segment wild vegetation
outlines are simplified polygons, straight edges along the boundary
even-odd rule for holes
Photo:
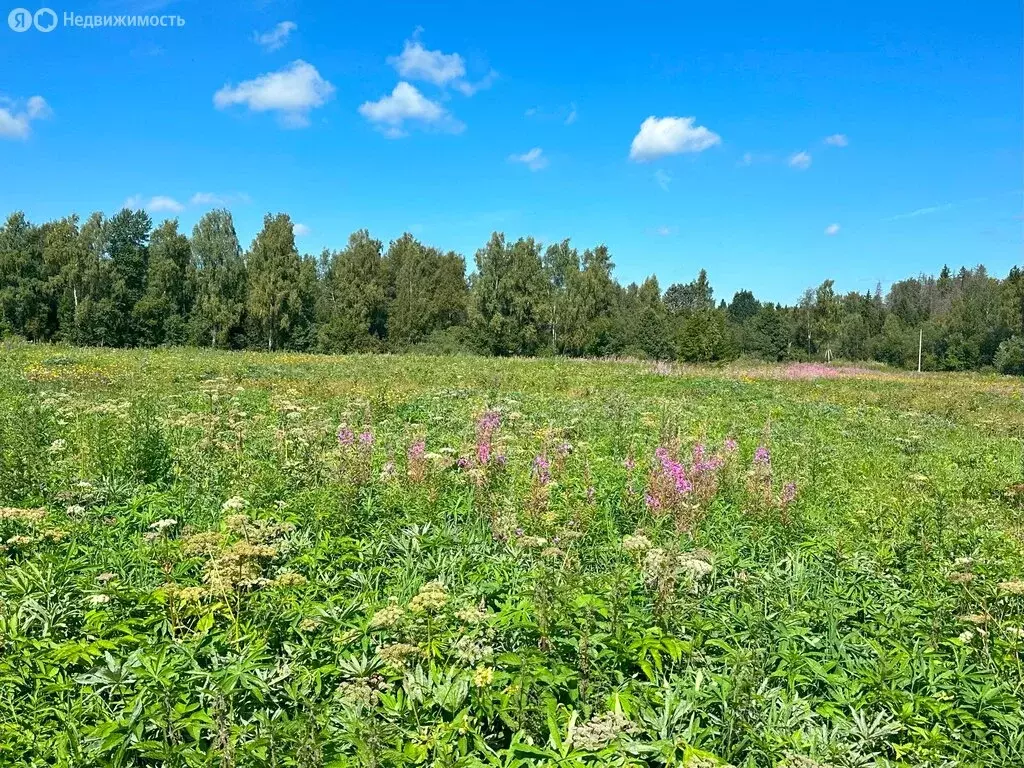
[[[994,370],[1024,375],[1024,272],[1015,266],[1002,281],[980,266],[899,281],[886,292],[839,294],[832,279],[806,291],[794,307],[760,300],[748,289],[717,303],[705,270],[689,283],[661,287],[656,276],[626,287],[614,280],[612,254],[602,245],[579,252],[568,240],[543,246],[531,237],[510,241],[498,232],[475,255],[475,269],[467,276],[463,256],[426,246],[407,233],[385,247],[364,229],[353,234],[344,250],[300,256],[287,214],[270,215],[246,252],[240,246],[230,212],[216,209],[202,217],[188,238],[171,219],[154,228],[146,211],[125,209],[108,219],[96,212],[81,223],[76,215],[35,226],[15,212],[0,229],[0,335],[93,346],[144,347],[175,345],[328,352],[413,351],[447,354],[459,352],[505,356],[615,356],[695,362],[728,361],[743,355],[768,361],[844,359],[880,361],[891,366],[916,369],[919,361],[925,370]]]
[[[697,368],[664,363],[365,355],[341,357],[211,351],[83,350],[35,344],[7,344],[0,369],[0,764],[34,766],[745,766],[1011,766],[1024,764],[1024,552],[1024,409],[1014,380],[965,374],[900,374],[816,365]]]

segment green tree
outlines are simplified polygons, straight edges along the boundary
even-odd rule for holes
[[[713,290],[708,279],[706,270],[701,269],[696,279],[688,284],[673,284],[665,293],[664,302],[669,311],[675,314],[682,314],[710,309],[714,308]]]
[[[540,255],[540,245],[531,238],[520,239],[511,245],[507,244],[503,234],[494,233],[486,246],[476,252],[477,271],[472,280],[472,305],[474,316],[474,326],[482,347],[496,355],[528,355],[537,351],[544,338],[545,324],[544,310],[547,293],[547,284]]]
[[[233,336],[241,328],[247,292],[245,265],[231,215],[227,210],[221,209],[207,212],[193,228],[191,243],[191,266],[189,273],[192,283],[190,291],[194,301],[190,321],[192,339],[197,343],[208,343],[213,347],[229,346]]]
[[[400,349],[423,341],[436,332],[444,330],[465,320],[467,292],[464,261],[455,253],[444,254],[437,249],[424,246],[407,233],[390,245],[385,260],[388,284],[387,336],[393,347]]]
[[[708,362],[732,359],[736,354],[736,345],[725,312],[715,308],[705,308],[693,312],[683,318],[679,330],[677,342],[677,355],[679,359],[689,362]]]
[[[571,247],[569,239],[565,239],[559,243],[550,245],[545,252],[543,262],[544,269],[549,285],[549,312],[548,317],[552,354],[558,354],[564,350],[562,339],[571,323],[572,293],[573,289],[579,289],[580,259],[577,250]]]
[[[139,342],[138,333],[133,321],[135,307],[144,295],[148,268],[148,244],[152,222],[148,214],[142,210],[130,210],[126,208],[120,211],[107,221],[104,230],[106,241],[106,251],[109,261],[110,291],[109,295],[112,311],[105,342],[117,346],[130,346]]]
[[[763,359],[770,361],[782,361],[788,356],[791,334],[784,313],[773,305],[769,303],[764,305],[750,321],[749,332],[749,348]]]
[[[330,256],[327,262],[321,306],[320,346],[324,349],[338,352],[369,351],[379,348],[387,329],[387,279],[382,256],[382,243],[372,238],[365,229],[351,234],[346,249]]]
[[[268,351],[288,345],[290,332],[302,313],[300,286],[301,261],[294,240],[293,223],[287,214],[268,215],[264,217],[263,227],[251,244],[247,259],[248,292],[246,306],[255,336],[265,341]]]
[[[995,357],[995,367],[1003,374],[1024,375],[1024,337],[1013,336],[1001,342]]]
[[[23,213],[17,212],[10,215],[0,230],[0,334],[18,334],[32,340],[40,340],[46,337],[49,311],[47,299],[46,280],[42,255],[43,233],[27,221]]]
[[[187,319],[190,307],[190,289],[191,282],[188,278],[191,256],[191,249],[188,237],[178,232],[178,220],[166,220],[151,235],[149,249],[149,261],[145,293],[134,307],[134,321],[139,343],[151,346],[167,343],[180,344],[185,341]]]

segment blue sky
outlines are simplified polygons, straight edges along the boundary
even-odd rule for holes
[[[87,29],[59,26],[51,33],[0,31],[0,211],[23,210],[35,221],[98,210],[111,214],[129,200],[149,207],[155,220],[176,215],[188,232],[200,215],[221,200],[232,210],[244,247],[258,230],[265,212],[284,211],[301,225],[296,242],[304,253],[343,247],[350,231],[364,226],[385,243],[408,230],[428,243],[472,257],[494,229],[551,242],[569,236],[579,248],[606,242],[624,283],[656,272],[664,288],[706,267],[719,299],[747,287],[764,299],[792,302],[806,288],[832,276],[839,290],[864,290],[943,265],[984,263],[998,276],[1022,260],[1022,22],[1019,2],[997,0],[974,7],[944,2],[773,3],[398,3],[280,2],[230,3],[103,0],[53,8],[58,14],[180,14],[184,27]]]

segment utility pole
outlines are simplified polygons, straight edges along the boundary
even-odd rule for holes
[[[921,373],[922,367],[922,356],[923,334],[923,328],[919,330],[919,344],[918,367],[918,373]]]

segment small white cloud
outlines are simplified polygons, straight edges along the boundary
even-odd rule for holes
[[[651,115],[642,124],[631,145],[630,158],[638,162],[645,162],[666,155],[701,152],[722,142],[720,136],[703,126],[694,125],[695,117],[673,117],[657,118]]]
[[[439,50],[429,51],[419,40],[405,40],[401,55],[387,57],[387,61],[403,79],[425,81],[441,87],[451,87],[468,97],[491,86],[499,74],[493,69],[477,82],[472,82],[466,79],[467,70],[463,57],[457,53],[446,54]],[[422,29],[417,28],[414,39]]]
[[[405,135],[404,125],[406,121],[413,121],[454,133],[460,132],[466,127],[439,104],[426,98],[414,86],[402,80],[395,87],[391,94],[376,101],[365,102],[358,109],[359,113],[383,130],[390,138],[397,138]]]
[[[898,214],[882,220],[888,222],[914,218],[925,215],[929,215],[950,210],[962,204],[962,202],[950,202],[921,208],[906,213]]]
[[[525,110],[525,116],[530,117],[534,116],[538,113],[538,109],[536,107],[532,107]]]
[[[167,196],[154,196],[146,206],[147,210],[154,212],[165,212],[178,213],[182,211],[184,206],[176,200]]]
[[[467,97],[472,96],[476,93],[490,88],[498,77],[498,73],[492,69],[480,80],[473,84],[467,80],[456,80],[451,84],[454,88]]]
[[[662,169],[659,169],[655,172],[654,177],[657,183],[664,191],[668,192],[670,184],[672,180],[672,175]]]
[[[37,95],[29,98],[26,107],[26,112],[30,120],[46,119],[52,116],[52,111],[43,97]]]
[[[676,227],[663,226],[656,227],[655,232],[656,234],[663,237],[669,236],[675,233]]]
[[[465,75],[465,63],[458,53],[446,54],[440,51],[429,51],[418,41],[406,40],[401,55],[388,57],[387,62],[404,78],[415,80],[423,80],[442,86]]]
[[[197,192],[189,199],[189,204],[195,206],[225,206],[237,203],[245,204],[249,203],[251,199],[248,194],[244,193],[223,195],[212,193]]]
[[[564,125],[570,125],[574,123],[577,119],[577,109],[575,103],[570,103],[570,110],[567,116],[564,121]]]
[[[52,111],[43,97],[37,95],[31,97],[22,105],[10,99],[0,98],[0,138],[15,139],[27,139],[31,132],[31,122],[52,117]]]
[[[183,205],[172,197],[160,195],[154,196],[147,201],[140,195],[133,195],[125,200],[121,207],[134,210],[143,209],[152,213],[179,213],[184,209]]]
[[[548,158],[543,154],[543,150],[537,146],[522,154],[514,154],[509,156],[509,161],[526,165],[532,171],[538,171],[548,166]]]
[[[311,228],[304,224],[300,223],[294,223],[293,226],[293,232],[294,236],[299,237],[306,236],[311,233]]]
[[[825,228],[824,233],[829,236],[834,236],[838,234],[841,228],[838,223],[832,223]]]
[[[304,127],[309,124],[308,113],[313,109],[324,105],[335,93],[335,87],[322,77],[314,66],[301,60],[296,60],[281,70],[261,75],[251,80],[241,82],[238,86],[226,85],[215,93],[213,100],[217,109],[225,109],[233,105],[242,104],[255,112],[278,111],[282,125],[291,128]]]
[[[848,146],[848,137],[844,134],[838,133],[826,137],[823,142],[827,145],[838,147],[844,147]]]
[[[789,157],[788,164],[792,167],[802,170],[809,168],[812,163],[812,157],[807,151],[800,151]]]
[[[253,34],[253,40],[267,51],[274,51],[279,49],[285,45],[291,33],[297,29],[297,24],[291,21],[284,21],[279,23],[271,30],[267,32]]]

